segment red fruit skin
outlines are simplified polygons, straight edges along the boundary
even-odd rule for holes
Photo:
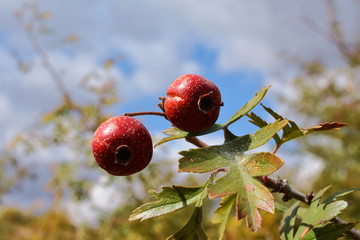
[[[116,116],[118,117],[113,117],[101,124],[95,132],[92,141],[92,147],[93,155],[98,165],[112,175],[121,176],[127,176],[138,172],[142,170],[150,163],[153,152],[153,146],[151,137],[148,131],[143,124],[134,118],[125,116]],[[131,160],[127,166],[122,164],[116,163],[115,152],[117,148],[122,145],[127,145],[131,150],[133,155]]]
[[[199,75],[193,74],[186,74],[176,79],[170,86],[167,91],[168,98],[164,102],[164,110],[169,121],[176,127],[184,131],[191,132],[196,132],[203,131],[211,127],[215,123],[219,116],[220,108],[222,105],[220,92],[217,86],[209,80]],[[214,102],[214,108],[206,112],[200,110],[198,104],[199,99],[202,95],[211,93],[213,93],[212,97]]]

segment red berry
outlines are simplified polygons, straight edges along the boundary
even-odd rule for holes
[[[147,166],[151,160],[153,152],[153,146],[151,137],[148,131],[143,124],[134,118],[125,116],[119,116],[117,117],[113,117],[101,124],[95,132],[92,141],[92,149],[94,157],[100,167],[102,168],[112,175],[121,176],[127,176],[139,172]]]
[[[164,109],[167,117],[174,126],[182,130],[189,132],[196,132],[203,131],[211,127],[216,121],[219,115],[220,108],[223,104],[221,101],[221,95],[217,86],[209,80],[199,75],[193,74],[186,74],[176,79],[170,86],[167,91],[168,98],[165,99],[164,104]]]

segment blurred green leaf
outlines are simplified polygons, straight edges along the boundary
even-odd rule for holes
[[[208,239],[205,232],[202,227],[201,223],[202,219],[202,208],[200,207],[196,207],[193,214],[190,219],[184,227],[174,234],[167,238],[167,240],[206,240]]]
[[[288,209],[288,207],[278,202],[276,202],[275,205],[275,209],[280,212],[284,212],[283,213]]]

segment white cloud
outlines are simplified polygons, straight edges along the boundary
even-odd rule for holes
[[[86,224],[90,224],[92,226],[96,226],[98,223],[99,217],[99,213],[89,201],[85,201],[79,202],[68,201],[65,205],[66,211],[72,222],[76,225]]]

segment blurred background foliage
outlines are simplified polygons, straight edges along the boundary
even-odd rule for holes
[[[48,81],[53,81],[62,97],[60,104],[52,110],[42,116],[35,125],[21,133],[0,152],[0,197],[10,191],[14,191],[25,181],[31,181],[38,176],[30,164],[20,160],[35,154],[40,148],[54,151],[58,148],[67,150],[66,156],[55,156],[51,164],[45,163],[45,167],[51,174],[46,189],[52,196],[53,201],[48,208],[23,209],[1,205],[0,222],[0,239],[164,239],[182,227],[191,215],[193,210],[189,208],[168,215],[142,222],[129,222],[128,217],[133,209],[151,199],[147,191],[151,189],[159,190],[160,186],[172,184],[176,176],[173,166],[175,159],[157,159],[144,171],[133,176],[119,178],[110,176],[97,167],[91,153],[91,137],[97,126],[109,117],[116,114],[110,111],[120,98],[114,90],[116,82],[106,70],[112,67],[112,62],[108,60],[104,61],[104,72],[91,71],[81,80],[81,90],[93,96],[94,101],[84,103],[75,98],[76,91],[66,89],[62,74],[51,62],[48,57],[51,51],[46,49],[42,37],[51,33],[51,37],[57,37],[54,29],[47,25],[47,21],[51,16],[51,12],[40,11],[37,5],[28,4],[21,7],[15,14],[20,26],[26,33],[33,50],[50,76]],[[332,191],[353,187],[359,187],[360,179],[360,149],[357,142],[360,138],[360,96],[357,92],[359,87],[360,42],[348,43],[343,39],[341,27],[336,18],[335,9],[329,4],[331,22],[329,39],[344,57],[345,64],[340,68],[329,68],[321,61],[296,62],[301,68],[300,74],[290,82],[297,96],[291,100],[279,94],[279,103],[299,114],[299,118],[303,121],[299,126],[308,126],[327,121],[335,121],[349,123],[348,127],[325,134],[308,137],[298,142],[296,151],[302,153],[310,153],[322,160],[324,167],[309,191],[316,191],[330,184],[333,185]],[[96,226],[72,223],[62,204],[65,200],[70,199],[81,202],[87,200],[91,187],[100,180],[105,179],[105,185],[114,187],[117,191],[123,193],[121,200],[115,211],[101,213],[102,218]],[[263,227],[258,233],[249,232],[244,221],[237,222],[234,216],[229,220],[225,239],[278,239],[281,214],[264,214]],[[215,209],[210,201],[205,201],[204,226],[208,236],[216,236],[218,227],[210,222]],[[352,194],[349,200],[355,203],[340,217],[353,221],[360,218],[360,194]],[[20,71],[26,74],[31,70],[32,63],[22,61],[14,55]],[[197,180],[189,175],[175,181],[180,184],[193,185],[199,184]],[[81,40],[75,33],[62,38],[61,44],[67,44]],[[316,29],[317,25],[308,20],[309,27]],[[293,183],[294,187],[301,187],[300,183]]]
[[[329,30],[326,36],[338,50],[342,56],[344,61],[343,66],[333,67],[327,67],[323,61],[317,59],[305,62],[298,62],[302,68],[298,76],[291,82],[292,86],[296,93],[296,97],[290,99],[279,96],[280,102],[296,112],[303,122],[302,126],[309,126],[330,121],[347,123],[349,125],[338,131],[333,131],[323,134],[309,137],[299,140],[299,147],[296,151],[310,153],[323,163],[323,169],[319,175],[314,180],[311,191],[316,191],[327,185],[333,185],[329,192],[333,193],[348,188],[360,186],[360,148],[358,143],[360,136],[360,95],[358,91],[360,84],[360,46],[359,35],[354,35],[351,42],[345,40],[341,25],[336,16],[336,10],[329,0],[328,4]],[[345,219],[354,221],[360,219],[360,192],[349,195],[347,200],[354,204],[341,216]],[[320,29],[316,24],[307,18],[307,25],[320,33]]]

